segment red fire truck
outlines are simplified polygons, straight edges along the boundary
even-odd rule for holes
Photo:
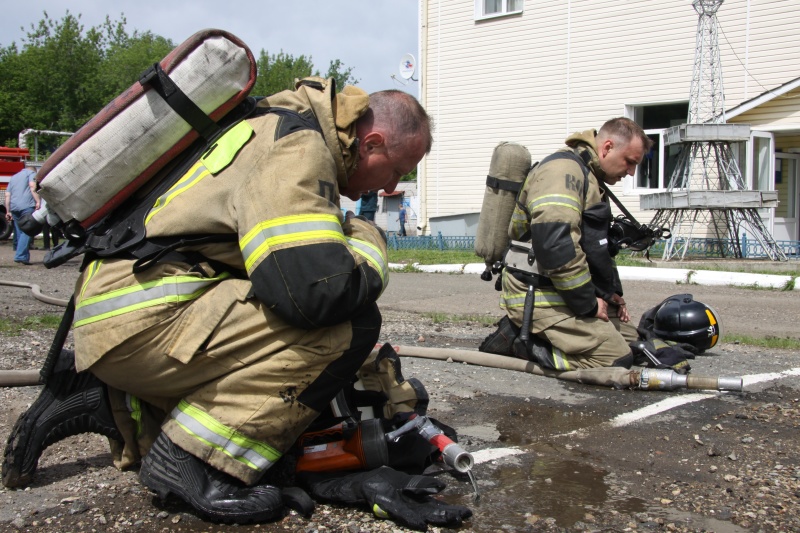
[[[0,240],[8,239],[12,231],[12,224],[7,223],[6,219],[5,198],[6,190],[10,177],[17,173],[25,167],[25,162],[30,154],[28,148],[14,148],[0,147]]]

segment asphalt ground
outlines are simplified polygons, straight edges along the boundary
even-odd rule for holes
[[[674,392],[620,390],[566,382],[519,372],[412,357],[403,358],[403,375],[421,379],[431,396],[429,414],[457,429],[462,445],[475,456],[480,500],[474,500],[471,482],[442,473],[449,486],[443,498],[468,505],[476,512],[465,531],[800,531],[799,397],[800,354],[796,351],[769,349],[727,342],[725,334],[798,339],[798,292],[639,281],[625,282],[625,297],[634,318],[672,294],[688,292],[714,308],[722,326],[722,340],[712,350],[692,361],[692,374],[743,377],[744,392],[679,390]],[[102,439],[89,436],[71,438],[46,451],[34,487],[23,491],[0,491],[0,530],[59,531],[165,530],[222,531],[226,528],[205,523],[181,508],[156,509],[131,473],[119,475],[108,466],[107,450]],[[491,321],[502,316],[493,283],[482,281],[477,275],[392,272],[390,285],[380,302],[384,313],[383,343],[473,351],[492,330]],[[0,280],[36,283],[45,294],[66,298],[74,283],[76,263],[50,271],[38,264],[28,267],[13,264],[5,256],[8,246],[0,245]],[[246,531],[371,531],[399,529],[361,515],[342,521],[335,511],[323,507],[311,522],[295,516],[260,528],[240,527]],[[38,368],[53,332],[32,331],[2,341],[0,357],[17,369]],[[59,308],[36,301],[27,289],[2,287],[1,317],[59,313]],[[36,386],[3,391],[0,441],[4,441],[16,417],[36,397]],[[85,501],[87,510],[73,512],[77,501]]]

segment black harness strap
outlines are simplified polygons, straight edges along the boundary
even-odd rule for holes
[[[512,192],[518,194],[521,189],[523,182],[514,182],[509,180],[505,180],[491,176],[487,176],[486,185],[491,188],[497,190],[503,190]]]
[[[163,70],[159,63],[155,63],[141,75],[139,82],[143,86],[150,86],[164,99],[166,103],[206,140],[211,139],[220,132],[220,127],[187,96]]]
[[[178,239],[172,238],[154,238],[145,240],[141,246],[130,251],[131,255],[137,258],[132,268],[133,273],[140,273],[161,262],[183,262],[193,266],[192,270],[200,272],[197,267],[199,263],[206,262],[217,272],[227,271],[239,277],[243,277],[239,273],[233,272],[231,267],[210,259],[197,252],[187,251],[176,251],[180,248],[196,246],[213,243],[234,242],[238,240],[237,234],[217,234],[219,235],[183,236]]]

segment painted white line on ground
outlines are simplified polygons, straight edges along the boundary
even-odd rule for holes
[[[614,427],[621,427],[679,406],[703,400],[712,397],[717,396],[717,394],[687,394],[679,396],[672,397],[636,410],[628,413],[621,414],[610,420],[610,424]]]
[[[527,453],[525,451],[518,448],[492,448],[490,449],[485,449],[472,453],[473,458],[476,464],[478,464],[505,457]]]
[[[800,368],[793,368],[781,372],[750,375],[743,376],[743,386],[751,385],[762,382],[775,380],[790,376],[796,376],[800,375]]]
[[[714,397],[719,395],[713,393],[711,394],[687,394],[675,397],[669,398],[629,413],[621,414],[611,420],[610,424],[615,427],[621,427],[676,407]],[[800,368],[794,368],[782,372],[748,375],[742,377],[743,387],[757,383],[776,380],[791,376],[800,375]]]
[[[622,427],[677,407],[717,396],[727,393],[723,391],[716,393],[703,393],[685,394],[668,398],[637,410],[619,415],[610,420],[609,424],[614,427]],[[522,454],[527,452],[518,448],[494,448],[476,451],[472,454],[476,464],[498,459],[509,456]],[[787,377],[800,375],[800,368],[793,368],[786,371],[742,376],[743,386],[769,381],[773,381]],[[577,434],[578,429],[564,434],[554,435],[554,437],[570,436]]]

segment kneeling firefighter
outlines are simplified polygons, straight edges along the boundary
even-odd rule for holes
[[[479,350],[529,359],[546,369],[564,371],[586,368],[619,366],[628,368],[639,362],[686,373],[692,353],[674,342],[665,342],[653,335],[644,339],[631,323],[614,258],[620,248],[645,251],[656,239],[668,236],[667,228],[654,229],[636,222],[608,189],[627,175],[632,175],[652,143],[637,124],[625,117],[608,120],[599,131],[591,130],[575,133],[566,139],[566,146],[545,158],[529,171],[516,198],[508,229],[509,244],[504,260],[493,269],[501,274],[498,289],[502,291],[500,306],[506,311],[497,331],[486,338]],[[614,219],[609,200],[614,200],[625,215]]]
[[[390,345],[385,344],[370,355],[351,382],[343,388],[275,466],[260,480],[282,487],[281,492],[273,491],[271,497],[281,496],[282,503],[306,516],[311,516],[315,505],[308,494],[318,501],[367,507],[381,518],[389,518],[411,529],[425,530],[428,524],[453,527],[471,516],[471,510],[462,506],[445,504],[431,497],[447,486],[439,479],[421,474],[430,470],[447,470],[458,476],[472,471],[474,460],[457,442],[456,431],[427,415],[429,397],[423,384],[415,378],[403,378],[399,356]],[[115,425],[105,385],[89,372],[75,372],[73,351],[62,350],[40,396],[15,425],[6,448],[3,466],[3,480],[6,486],[19,488],[31,482],[40,456],[45,448],[69,436],[89,432],[106,435],[118,451],[124,434],[136,431],[141,446],[156,439],[159,429],[156,421],[165,415],[152,406],[130,397],[136,403],[138,424]],[[213,483],[215,490],[226,490],[222,478]],[[142,447],[141,452],[145,456],[150,448]]]
[[[382,321],[376,302],[388,282],[385,235],[369,221],[341,213],[340,196],[356,200],[365,190],[393,190],[400,176],[412,170],[431,147],[430,119],[424,109],[407,92],[383,91],[369,95],[352,86],[337,93],[333,79],[307,78],[291,90],[261,99],[244,119],[232,121],[198,157],[165,166],[165,190],[158,184],[134,196],[86,235],[71,234],[69,252],[86,254],[74,295],[74,318],[64,322],[74,330],[75,353],[51,349],[52,366],[39,399],[16,423],[4,452],[3,483],[13,488],[29,483],[42,449],[65,436],[94,430],[110,437],[116,466],[129,468],[141,460],[140,481],[161,496],[176,495],[205,517],[224,522],[249,523],[279,519],[290,505],[309,513],[309,499],[272,481],[273,467],[290,453],[298,439],[352,380],[374,348]],[[402,472],[385,464],[365,476],[341,474],[305,485],[312,495],[332,502],[366,505],[380,515],[422,529],[428,524],[456,526],[471,514],[465,507],[451,506],[429,497],[443,488],[441,481]],[[134,246],[110,249],[129,240]]]

